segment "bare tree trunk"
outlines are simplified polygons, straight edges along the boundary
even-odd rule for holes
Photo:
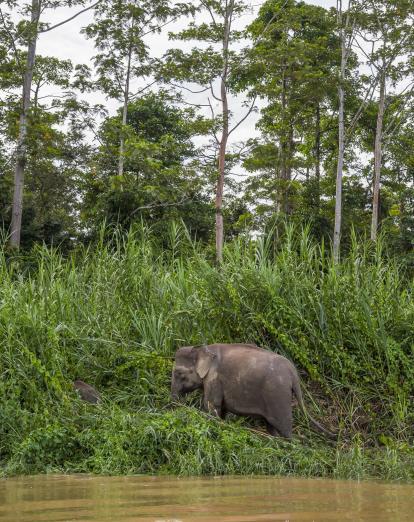
[[[282,82],[281,100],[282,112],[282,117],[283,125],[279,148],[280,148],[279,154],[280,160],[280,182],[279,211],[280,211],[286,214],[287,200],[286,194],[287,188],[287,180],[288,176],[287,169],[287,143],[286,120],[286,91],[287,87],[285,67],[283,71]]]
[[[338,90],[339,100],[338,129],[338,153],[337,166],[336,189],[335,212],[334,238],[333,243],[333,249],[334,261],[338,263],[340,255],[341,222],[342,218],[342,184],[345,144],[344,102],[344,87],[346,60],[346,47],[344,30],[342,26],[342,1],[340,0],[338,11],[338,21],[340,25],[341,51],[341,61],[340,78]]]
[[[223,125],[222,136],[220,142],[218,164],[218,169],[219,173],[216,194],[216,255],[218,263],[222,261],[222,254],[224,239],[224,228],[222,210],[222,206],[224,185],[225,163],[225,159],[228,136],[229,125],[228,118],[228,103],[225,83],[222,79],[221,84],[222,110],[223,116]]]
[[[338,149],[337,169],[336,186],[335,214],[334,237],[333,249],[335,262],[339,262],[340,248],[341,222],[342,218],[342,185],[343,169],[345,144],[344,139],[344,91],[342,83],[339,88],[339,110],[338,133],[339,140]]]
[[[31,90],[36,51],[36,47],[38,35],[38,25],[41,9],[41,0],[32,0],[31,17],[31,33],[29,38],[26,65],[24,76],[22,98],[22,103],[19,121],[19,133],[17,145],[17,156],[14,179],[14,188],[11,225],[10,246],[15,248],[19,248],[20,244],[21,229],[23,206],[24,178],[27,155],[27,130],[31,96]]]
[[[228,59],[229,41],[234,4],[234,0],[231,0],[227,6],[224,23],[223,48],[223,69],[221,79],[221,91],[222,113],[223,123],[222,134],[219,146],[218,169],[218,177],[216,191],[215,207],[216,213],[216,256],[217,262],[221,263],[223,258],[224,230],[222,208],[224,184],[225,166],[225,158],[229,133],[229,113],[227,93]]]
[[[375,140],[374,161],[374,172],[373,195],[372,222],[371,225],[371,240],[376,241],[377,236],[379,213],[380,180],[382,159],[382,145],[383,125],[385,102],[386,75],[384,70],[382,72],[380,82],[380,91]]]
[[[319,213],[320,207],[320,178],[321,156],[321,136],[320,105],[318,101],[316,108],[316,119],[315,142],[315,168],[316,190],[316,206]]]
[[[124,165],[124,151],[125,147],[124,128],[127,122],[128,105],[129,99],[130,78],[131,68],[132,50],[132,46],[130,46],[128,56],[127,70],[124,93],[124,99],[122,119],[122,127],[121,132],[119,154],[118,171],[118,175],[121,176],[123,175]]]
[[[294,153],[294,130],[291,118],[289,122],[288,145],[288,153],[286,159],[286,177],[285,200],[285,214],[288,216],[292,215],[293,209],[291,194],[292,168],[292,161]]]

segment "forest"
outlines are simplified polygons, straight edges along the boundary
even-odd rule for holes
[[[336,0],[332,8],[296,0],[269,0],[253,5],[244,0],[196,0],[189,5],[173,0],[0,0],[0,475],[61,471],[115,474],[288,474],[350,478],[380,477],[392,480],[414,481],[414,75],[414,6],[411,0]],[[314,431],[296,408],[293,441],[268,437],[259,421],[232,416],[223,422],[203,412],[199,393],[175,404],[169,392],[174,353],[181,346],[216,342],[252,342],[288,357],[298,367],[309,412],[338,435],[334,443]],[[94,48],[93,58],[85,63],[38,51],[44,37],[70,28]],[[71,385],[80,378],[98,388],[103,400],[95,406],[80,401]],[[166,47],[158,53],[157,41]]]

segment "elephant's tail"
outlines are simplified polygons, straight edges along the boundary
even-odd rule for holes
[[[300,383],[299,377],[295,370],[293,378],[292,388],[295,395],[297,399],[299,405],[304,414],[305,414],[316,429],[325,434],[329,437],[333,439],[337,439],[337,436],[326,428],[324,427],[318,422],[307,412],[303,399]]]

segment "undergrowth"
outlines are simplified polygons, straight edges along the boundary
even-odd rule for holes
[[[172,474],[288,474],[353,478],[378,477],[394,480],[414,480],[414,409],[414,312],[412,279],[378,246],[356,241],[346,259],[336,266],[325,246],[312,243],[308,231],[288,227],[277,238],[272,234],[255,242],[242,238],[227,245],[223,264],[218,269],[198,244],[191,241],[183,228],[171,224],[170,243],[161,248],[148,230],[138,229],[125,236],[114,234],[111,242],[101,240],[96,246],[81,248],[66,259],[56,251],[38,247],[29,256],[10,256],[0,249],[0,470],[4,474],[62,471],[119,474],[133,473]],[[295,438],[291,443],[265,436],[260,422],[234,417],[221,422],[201,413],[199,396],[192,397],[182,404],[172,404],[168,393],[173,353],[181,345],[221,342],[251,341],[288,357],[296,364],[302,377],[306,403],[313,416],[339,435],[334,444],[310,430],[303,415],[295,411]],[[98,406],[81,403],[70,385],[78,377],[99,389],[104,401]]]

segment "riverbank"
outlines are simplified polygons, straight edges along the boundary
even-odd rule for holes
[[[182,229],[161,249],[146,230],[77,252],[69,260],[40,247],[29,256],[11,259],[3,252],[0,258],[0,397],[0,461],[3,475],[61,471],[113,474],[269,474],[351,478],[375,478],[414,481],[413,423],[414,357],[413,279],[379,249],[356,243],[348,257],[335,267],[324,248],[312,243],[307,234],[288,229],[278,241],[234,242],[227,247],[223,267],[217,269],[200,246],[191,242]],[[339,435],[336,444],[309,430],[302,413],[295,411],[295,441],[274,440],[259,432],[263,424],[233,417],[223,422],[208,417],[199,410],[200,396],[190,397],[184,405],[172,404],[168,393],[173,354],[179,345],[217,342],[251,341],[289,357],[298,367],[302,377],[306,403],[311,414]],[[78,400],[70,384],[78,377],[98,388],[104,400],[97,407]]]
[[[183,408],[164,413],[143,411],[135,413],[129,413],[116,407],[105,408],[92,412],[79,405],[75,417],[62,417],[62,412],[56,413],[61,418],[44,420],[44,426],[31,431],[26,437],[14,446],[14,452],[3,468],[3,474],[8,475],[64,472],[69,473],[92,473],[110,475],[133,475],[137,474],[162,475],[268,475],[335,478],[359,480],[370,479],[410,482],[414,481],[414,450],[403,442],[393,441],[393,446],[371,448],[366,445],[360,436],[356,435],[352,441],[340,441],[332,446],[299,428],[296,435],[301,437],[290,442],[270,438],[265,435],[257,434],[236,422],[211,420],[195,409]]]

